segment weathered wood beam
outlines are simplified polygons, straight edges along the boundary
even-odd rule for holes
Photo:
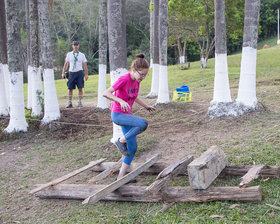
[[[121,166],[123,159],[122,157],[117,163],[110,167],[109,167],[102,172],[96,176],[95,176],[88,181],[88,183],[94,183],[101,180],[106,178],[107,177],[112,173],[116,172]]]
[[[220,200],[243,201],[261,201],[262,198],[260,186],[255,186],[246,188],[232,187],[211,187],[205,190],[195,190],[190,187],[166,187],[156,194],[152,195],[146,193],[146,186],[133,186],[125,185],[110,193],[103,197],[102,200],[117,201],[151,202],[206,202]],[[93,193],[96,193],[107,186],[105,185],[79,184],[61,184],[45,189],[35,194],[40,198],[73,199],[83,200]]]
[[[97,202],[108,194],[112,192],[128,182],[130,180],[134,178],[151,166],[159,159],[159,155],[156,155],[142,165],[137,168],[124,176],[118,180],[115,181],[109,185],[97,192],[92,194],[82,202],[82,204],[86,204],[90,203],[93,204]]]
[[[105,161],[107,159],[105,158],[94,161],[92,161],[87,165],[81,168],[63,176],[41,186],[34,189],[29,192],[31,194],[33,194],[43,189],[48,187],[53,186],[66,180],[74,176],[91,168]]]
[[[201,154],[201,156],[192,161],[188,166],[188,173],[190,185],[193,189],[204,189],[208,188],[213,181],[217,178],[222,171],[227,165],[227,159],[225,153],[217,146],[212,146],[205,152]]]
[[[253,180],[258,178],[259,176],[260,171],[264,168],[264,165],[258,165],[254,166],[250,169],[249,170],[241,179],[242,179],[241,184],[240,182],[239,187],[245,188],[246,187],[250,184],[251,180],[252,182]]]
[[[245,175],[252,166],[227,166],[222,172],[219,176],[221,178],[228,176],[233,176],[240,177]],[[261,176],[267,178],[267,177],[274,178],[280,178],[280,167],[278,166],[266,166],[261,170],[260,175]],[[144,172],[142,173],[145,174],[158,174],[169,165],[161,162],[157,162],[159,163],[156,163]],[[93,168],[92,170],[96,172],[101,172],[111,167],[117,163],[115,162],[105,162]],[[132,165],[131,163],[131,167],[130,171],[134,169],[140,165],[140,163],[133,163]],[[188,175],[185,173],[181,173],[178,175]]]
[[[169,181],[175,177],[180,173],[188,172],[187,171],[187,166],[193,161],[193,157],[192,155],[185,158],[180,161],[176,162],[172,164],[166,168],[159,174],[154,182],[148,187],[147,186],[147,191],[152,194],[154,194],[161,190]]]

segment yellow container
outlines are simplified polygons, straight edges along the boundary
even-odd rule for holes
[[[182,92],[173,91],[173,97],[172,101],[181,102],[191,102],[192,93]]]

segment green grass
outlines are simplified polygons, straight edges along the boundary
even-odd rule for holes
[[[42,200],[27,194],[34,184],[46,182],[68,173],[85,165],[90,161],[106,157],[110,161],[117,161],[119,156],[109,143],[111,136],[111,127],[106,127],[103,131],[92,129],[87,129],[67,138],[58,138],[59,132],[46,129],[38,130],[31,133],[17,134],[0,142],[0,154],[5,151],[10,154],[10,163],[0,171],[0,223],[61,223],[65,224],[88,223],[202,223],[280,223],[280,211],[269,207],[267,203],[280,207],[280,179],[268,179],[260,178],[252,182],[250,186],[261,185],[263,200],[257,203],[220,201],[203,203],[177,203],[164,213],[159,213],[164,203],[107,202],[102,201],[94,205],[82,206],[80,201],[70,200]],[[180,70],[178,65],[168,66],[168,76],[170,96],[175,88],[185,84],[189,85],[193,98],[193,104],[171,104],[167,106],[158,107],[158,112],[149,120],[149,124],[155,124],[166,120],[178,128],[178,133],[168,133],[164,125],[158,133],[151,132],[152,128],[148,128],[140,138],[139,150],[135,157],[148,153],[149,147],[156,147],[163,137],[172,139],[174,134],[183,135],[185,130],[191,132],[191,136],[183,140],[187,150],[193,150],[195,157],[215,143],[225,151],[230,165],[244,165],[263,164],[280,166],[280,122],[280,110],[279,106],[280,98],[280,65],[280,46],[275,46],[268,49],[258,50],[257,75],[257,97],[260,104],[260,111],[237,118],[226,118],[209,120],[203,115],[186,116],[178,122],[173,120],[182,117],[188,113],[188,105],[209,105],[213,95],[214,69],[214,59],[208,60],[208,69],[200,69],[200,62],[193,62],[189,70]],[[238,89],[241,54],[228,56],[229,76],[232,98],[236,98]],[[96,103],[97,97],[98,76],[91,75],[85,86],[85,101],[89,103]],[[56,85],[59,102],[63,105],[67,100],[67,89],[65,80],[56,80]],[[239,178],[216,179],[213,186],[238,186]],[[70,180],[69,183],[85,183],[92,172],[88,171]],[[146,96],[150,90],[151,75],[141,83],[141,95]],[[184,177],[177,177],[168,185],[177,186],[183,186],[188,185],[188,180]],[[155,176],[142,176],[141,185],[146,186],[153,182]],[[220,215],[225,217],[218,219],[211,219],[210,215]],[[239,204],[237,208],[229,208],[234,204]],[[111,84],[108,75],[107,86]],[[172,147],[177,148],[175,141]]]

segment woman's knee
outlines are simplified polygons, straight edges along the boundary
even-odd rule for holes
[[[147,120],[143,119],[143,121],[141,123],[140,128],[144,131],[147,129],[148,125],[148,124]]]

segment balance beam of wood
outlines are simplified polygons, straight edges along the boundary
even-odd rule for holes
[[[252,166],[227,166],[221,173],[218,177],[223,178],[227,176],[232,176],[241,177],[245,175]],[[260,175],[261,176],[265,178],[269,177],[272,178],[280,178],[280,167],[278,166],[266,166],[261,170]],[[156,163],[154,164],[149,168],[145,171],[144,170],[143,174],[155,174],[157,175],[164,169],[168,166],[168,164],[159,162],[161,163]],[[96,172],[101,172],[111,167],[117,163],[115,162],[105,162],[101,164],[94,167],[93,168],[92,170]],[[133,163],[135,164],[131,164],[131,169],[130,167],[129,172],[134,169],[140,165],[140,163]],[[187,174],[185,173],[181,173],[178,175],[182,175],[187,176]]]
[[[116,172],[121,166],[123,159],[121,158],[116,164],[111,167],[110,167],[106,169],[102,172],[96,176],[95,176],[88,181],[88,183],[94,183],[101,180],[106,178],[107,177],[112,173]]]
[[[124,176],[120,179],[115,181],[109,185],[103,188],[99,191],[95,193],[92,194],[83,201],[82,204],[86,204],[90,203],[93,204],[97,202],[101,199],[103,198],[110,193],[117,189],[121,186],[125,184],[130,180],[134,178],[151,166],[159,159],[159,155],[156,155],[142,165]]]
[[[240,184],[239,183],[239,187],[240,187],[244,188],[248,186],[248,184],[255,179],[257,179],[259,176],[260,171],[266,166],[262,165],[256,165],[249,169],[249,171],[241,178],[242,180]]]
[[[180,161],[176,162],[172,164],[166,168],[159,174],[154,182],[146,189],[149,193],[154,194],[161,190],[169,181],[175,177],[180,173],[185,172],[187,172],[187,166],[193,161],[193,157],[192,155],[185,158]]]
[[[57,179],[51,181],[51,182],[41,185],[41,186],[34,189],[29,192],[29,194],[33,194],[46,188],[50,186],[53,186],[66,180],[76,175],[93,167],[105,161],[107,159],[105,158],[94,161],[92,161],[87,165],[81,168],[63,176]]]
[[[113,201],[121,201],[144,202],[169,202],[167,203],[176,202],[206,202],[219,200],[242,201],[261,201],[262,198],[260,186],[254,186],[246,188],[232,187],[210,187],[205,190],[194,190],[190,187],[166,187],[159,192],[153,195],[146,194],[146,186],[134,186],[124,185],[117,190],[108,194],[102,198],[102,200]],[[45,189],[35,194],[40,198],[57,199],[72,199],[83,200],[89,197],[92,193],[96,193],[107,186],[105,185],[77,184],[61,184]]]

